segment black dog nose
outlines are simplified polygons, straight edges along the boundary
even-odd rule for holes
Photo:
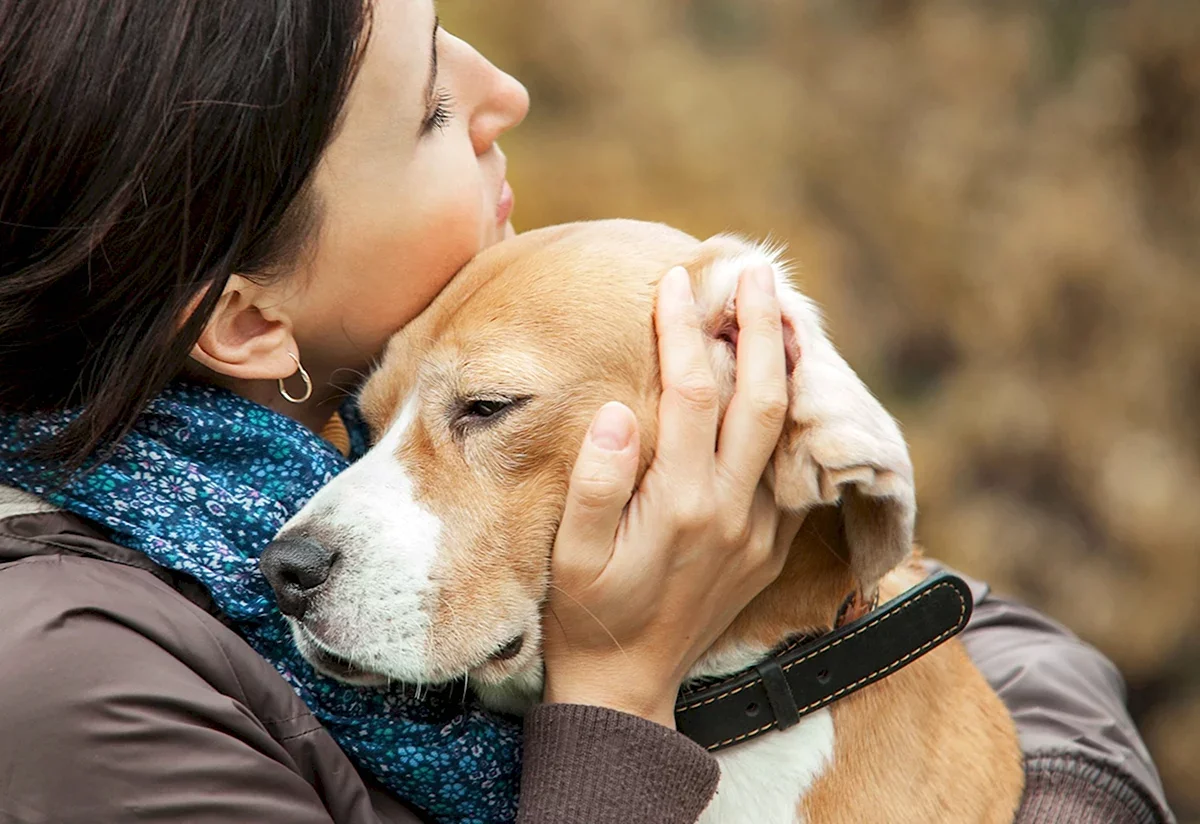
[[[269,544],[260,556],[260,568],[274,591],[280,608],[283,613],[297,619],[302,618],[313,590],[327,580],[338,554],[313,540],[305,538],[281,538]]]

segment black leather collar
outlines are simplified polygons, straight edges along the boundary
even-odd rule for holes
[[[675,707],[677,729],[712,752],[746,741],[773,729],[786,729],[798,722],[800,718],[891,674],[963,630],[971,614],[974,600],[966,583],[956,576],[941,572],[858,619],[815,639],[800,639],[753,666],[715,684],[682,693]]]

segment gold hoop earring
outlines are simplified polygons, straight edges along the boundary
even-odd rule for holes
[[[294,404],[300,404],[305,402],[311,397],[313,390],[313,386],[310,377],[295,354],[288,352],[289,356],[295,361],[298,371],[305,385],[305,390],[303,396],[297,398],[290,395],[285,386],[283,378],[278,379],[278,384],[279,392],[285,400]]]

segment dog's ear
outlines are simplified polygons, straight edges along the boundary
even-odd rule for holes
[[[697,300],[705,314],[704,327],[714,338],[715,350],[736,340],[736,313],[734,303],[738,275],[749,266],[764,261],[774,268],[789,351],[789,410],[783,433],[766,477],[782,510],[800,513],[820,505],[840,506],[842,536],[852,569],[864,598],[873,596],[880,578],[911,553],[915,515],[915,494],[910,456],[897,424],[838,353],[826,335],[817,306],[794,287],[776,249],[751,244],[723,234],[703,243],[700,253],[687,266],[693,278]],[[713,357],[718,370],[731,371],[731,351]]]

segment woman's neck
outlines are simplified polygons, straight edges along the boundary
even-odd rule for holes
[[[194,378],[221,386],[245,398],[293,419],[319,434],[347,396],[353,391],[353,387],[334,384],[330,374],[309,373],[313,384],[312,396],[302,403],[291,403],[280,395],[278,383],[272,380],[236,380],[205,369],[201,375],[194,369],[188,369]],[[301,391],[294,380],[288,383],[291,392]]]
[[[276,382],[253,382],[262,385],[250,387],[252,394],[233,389],[245,397],[297,421],[311,430],[319,434],[331,418],[337,411],[347,394],[347,390],[324,383],[319,385],[314,378],[314,389],[311,397],[303,403],[290,403],[279,394]]]

